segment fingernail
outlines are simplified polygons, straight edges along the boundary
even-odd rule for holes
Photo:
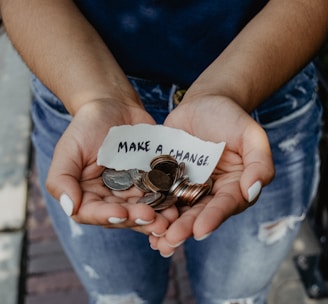
[[[156,251],[159,249],[151,244],[150,245],[151,249],[155,250]]]
[[[72,216],[74,207],[73,201],[71,199],[68,195],[64,193],[60,197],[60,204],[64,211],[67,215],[68,216]]]
[[[168,242],[168,246],[172,248],[176,248],[183,244],[185,241],[186,240],[183,240],[178,243],[173,245],[174,244],[169,244]]]
[[[256,181],[250,188],[249,186],[248,193],[248,202],[252,202],[259,194],[262,188],[262,185],[260,181]]]
[[[209,234],[206,234],[200,237],[195,237],[193,238],[197,241],[201,241],[207,238],[211,235],[211,233],[207,233]]]
[[[128,219],[126,218],[110,217],[109,219],[108,217],[108,222],[112,224],[119,224],[124,222]]]
[[[161,253],[160,253],[163,258],[168,258],[172,256],[173,256],[174,252],[174,251],[166,255]]]
[[[149,224],[153,222],[153,220],[148,221],[140,219],[141,218],[137,218],[135,221],[136,224],[139,225],[145,225]]]
[[[166,231],[162,232],[164,233],[159,234],[155,232],[152,232],[152,235],[156,237],[161,237],[165,235],[166,233]]]

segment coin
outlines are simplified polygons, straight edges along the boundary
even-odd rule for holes
[[[208,192],[209,186],[208,184],[191,184],[193,185],[189,185],[188,189],[186,191],[183,198],[185,203],[189,206],[193,206],[196,202],[198,202],[201,197]]]
[[[106,186],[111,189],[114,190],[120,191],[129,189],[133,184],[132,178],[128,172],[124,170],[116,170],[108,168],[106,168],[103,173],[102,176],[103,181]]]
[[[161,171],[171,176],[175,176],[177,171],[179,167],[177,160],[173,157],[169,155],[159,155],[161,156],[154,157],[151,162],[150,165],[151,169],[156,169]]]
[[[165,199],[165,195],[159,192],[153,192],[145,194],[143,197],[142,197],[138,199],[137,203],[143,203],[153,207],[158,205]]]
[[[148,188],[147,187],[144,182],[144,178],[146,174],[146,172],[139,172],[138,174],[134,174],[132,180],[133,178],[133,182],[134,186],[143,192],[149,192],[152,191]]]
[[[182,189],[188,184],[189,180],[190,179],[186,176],[181,176],[183,177],[178,178],[175,182],[171,187],[169,191],[169,193],[177,196],[177,195],[181,190]]]
[[[162,192],[168,192],[172,184],[172,180],[171,177],[162,171],[156,169],[152,169],[152,170],[146,173],[143,180],[146,186],[146,187],[155,192],[159,191]]]
[[[213,182],[210,177],[205,183],[201,184],[191,182],[186,174],[186,166],[184,162],[178,163],[176,159],[169,155],[160,155],[153,158],[150,164],[151,170],[147,172],[136,169],[123,170],[105,169],[102,176],[104,184],[112,190],[127,190],[133,185],[146,194],[137,201],[137,203],[143,203],[149,205],[157,211],[163,210],[177,204],[177,207],[192,206],[198,202],[202,196],[212,193]]]
[[[170,195],[166,195],[164,199],[161,203],[154,207],[155,211],[159,211],[164,210],[176,204],[178,200],[178,198],[176,196],[172,195],[168,194]]]

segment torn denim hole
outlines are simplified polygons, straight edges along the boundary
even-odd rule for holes
[[[301,139],[301,138],[300,134],[296,134],[295,136],[291,138],[287,138],[287,139],[279,143],[278,147],[280,148],[282,152],[293,152],[299,143]]]
[[[83,264],[83,268],[84,270],[91,279],[99,279],[100,277],[96,271],[90,266],[85,264],[84,266]]]
[[[276,221],[268,222],[261,224],[259,229],[258,236],[259,240],[267,244],[268,245],[270,245],[278,241],[285,236],[289,228],[290,229],[294,229],[297,222],[302,222],[305,218],[305,213],[304,213],[300,216],[295,216],[293,215],[279,219]]]
[[[303,94],[306,95],[307,93],[307,91],[305,87],[301,86],[296,86],[295,88]]]
[[[73,219],[69,218],[70,228],[71,232],[71,236],[72,238],[76,238],[82,236],[84,234],[82,229],[79,224],[76,223]]]
[[[242,299],[228,300],[223,303],[224,304],[255,304],[254,300],[251,298],[245,298],[247,299]]]
[[[298,102],[297,98],[291,95],[291,94],[287,94],[286,93],[285,98],[290,100],[292,103],[292,107],[293,109],[297,108],[298,104]]]
[[[130,294],[116,295],[112,295],[96,294],[95,296],[96,300],[95,304],[146,304],[146,302],[139,297],[136,293],[128,293]]]

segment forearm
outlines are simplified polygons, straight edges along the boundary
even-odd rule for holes
[[[111,98],[130,103],[136,103],[137,98],[125,75],[97,33],[78,10],[73,1],[59,0],[0,0],[0,9],[7,32],[15,47],[29,67],[44,83],[53,92],[63,101],[70,113],[74,114],[81,106],[91,100],[99,100]]]
[[[201,74],[188,91],[186,97],[196,98],[204,94],[225,96],[237,102],[247,111],[251,111],[302,68],[315,54],[327,36],[328,24],[328,0],[295,0],[291,1],[279,0],[271,0],[267,5],[240,33],[218,58]]]

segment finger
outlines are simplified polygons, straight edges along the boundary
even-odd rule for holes
[[[254,122],[250,127],[252,130],[251,132],[245,131],[245,136],[243,142],[241,154],[244,162],[244,169],[241,176],[240,185],[243,196],[248,202],[254,202],[260,194],[262,187],[270,183],[274,176],[275,171],[268,139],[263,129]]]
[[[151,234],[149,235],[149,239],[150,247],[154,250],[158,250],[157,243],[158,245],[159,237],[155,237],[155,236]]]
[[[158,239],[157,242],[151,241],[150,244],[151,248],[155,249],[153,250],[158,250],[162,257],[167,258],[171,257],[174,253],[176,249],[175,247],[169,246],[164,236],[160,238],[156,238]]]
[[[47,189],[52,196],[58,200],[68,216],[75,214],[79,208],[82,198],[82,191],[79,182],[82,171],[78,148],[71,145],[66,146],[65,143],[60,141],[55,149],[51,165],[48,174],[46,185]]]
[[[72,218],[81,223],[96,225],[106,225],[109,227],[114,226],[112,227],[128,228],[140,225],[141,226],[153,223],[156,218],[156,212],[151,207],[144,204],[136,204],[137,198],[131,198],[128,202],[119,197],[111,196],[106,197],[105,200],[100,200],[95,193],[84,193],[83,201],[77,214]]]
[[[161,237],[165,235],[170,223],[169,222],[164,216],[158,213],[155,213],[155,218],[153,222],[147,225],[139,225],[134,227],[133,230],[143,233],[147,235],[152,235],[156,237]]]
[[[225,189],[216,193],[214,196],[207,196],[198,204],[204,204],[204,207],[198,216],[194,223],[193,230],[193,235],[196,240],[202,240],[209,236],[211,232],[217,229],[225,220],[231,216],[240,212],[248,207],[249,205],[243,198],[241,193],[239,189],[239,184],[240,183],[236,182],[225,186]]]
[[[180,216],[179,211],[175,205],[158,212],[167,219],[170,224],[172,223]]]
[[[172,252],[172,248],[176,248],[183,244],[185,240],[191,236],[193,232],[193,226],[195,221],[197,217],[204,207],[204,204],[198,204],[190,208],[180,215],[180,217],[171,224],[168,229],[164,237],[160,238],[158,245],[158,249],[165,255]]]
[[[136,231],[142,232],[148,235],[152,235],[157,238],[162,237],[165,235],[170,224],[176,220],[179,216],[178,209],[174,206],[171,207],[166,209],[159,213],[160,212],[155,212],[155,220],[150,224],[140,227],[140,225],[135,228]]]

